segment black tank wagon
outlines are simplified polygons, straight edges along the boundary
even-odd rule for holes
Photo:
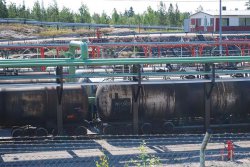
[[[142,92],[139,103],[139,125],[142,133],[170,133],[190,131],[203,131],[205,118],[204,99],[204,95],[205,91],[204,87],[204,83],[184,83],[180,84],[176,84],[142,85]],[[221,83],[216,83],[211,94],[211,117],[210,122],[212,128],[220,130],[231,130],[236,128],[243,130],[242,125],[246,129],[250,124],[250,82],[223,82]],[[128,129],[133,130],[131,125],[133,118],[132,105],[133,86],[125,85],[105,85],[98,87],[96,95],[96,103],[98,112],[103,122],[106,123],[104,127],[104,133],[113,133],[126,132]]]
[[[39,135],[45,135],[49,132],[55,131],[57,128],[57,92],[56,87],[47,86],[49,87],[13,88],[6,88],[0,90],[0,126],[5,127],[16,127],[12,132],[12,136],[23,134],[26,128],[22,128],[22,126],[30,125],[36,127],[33,133],[43,133]],[[89,114],[88,111],[88,97],[85,88],[78,86],[70,87],[64,87],[62,98],[63,123],[65,127],[70,126],[74,127],[73,131],[82,125],[83,125],[84,120],[88,119]]]

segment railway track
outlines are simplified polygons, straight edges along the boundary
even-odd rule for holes
[[[181,166],[185,165],[196,166],[199,161],[199,151],[204,135],[200,134],[181,134],[175,135],[172,134],[168,135],[149,135],[109,136],[100,136],[78,137],[57,137],[35,138],[18,138],[0,139],[0,166],[95,166],[95,162],[99,160],[99,157],[105,155],[109,157],[109,163],[114,166],[122,166],[131,163],[130,159],[138,159],[138,157],[141,153],[140,148],[142,143],[145,142],[144,148],[148,154],[158,157],[164,166]],[[250,133],[242,133],[240,134],[213,134],[208,146],[206,153],[207,164],[220,164],[225,166],[235,165],[241,161],[240,165],[249,165],[250,149]],[[235,162],[221,161],[221,155],[226,157],[225,142],[229,140],[233,141],[235,146]],[[224,149],[225,153],[220,152]]]

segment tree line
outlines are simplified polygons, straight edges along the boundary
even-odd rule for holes
[[[35,1],[32,9],[26,8],[25,1],[20,5],[16,5],[16,3],[11,3],[7,6],[5,0],[0,0],[0,18],[17,18],[34,19],[39,21],[58,22],[92,23],[101,24],[118,24],[135,25],[139,24],[148,25],[155,25],[178,26],[183,26],[183,20],[189,16],[190,14],[186,12],[182,13],[179,9],[177,4],[173,5],[171,2],[167,9],[164,2],[160,2],[156,11],[149,6],[142,14],[137,14],[132,7],[131,7],[123,12],[119,12],[114,8],[111,16],[107,15],[104,10],[101,14],[95,13],[91,15],[88,6],[82,3],[77,12],[73,12],[70,8],[64,6],[60,11],[56,0],[53,0],[51,4],[45,9],[43,2],[40,3],[38,0]]]

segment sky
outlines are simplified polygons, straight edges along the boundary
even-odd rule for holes
[[[118,12],[124,12],[126,8],[127,10],[132,6],[135,12],[138,13],[142,13],[147,10],[147,7],[150,6],[155,10],[157,10],[158,5],[159,7],[160,0],[56,0],[60,9],[64,6],[69,8],[73,10],[74,12],[78,12],[79,7],[82,3],[88,6],[89,10],[91,14],[95,13],[99,13],[100,15],[104,10],[110,16],[112,12],[115,7]],[[218,10],[219,8],[219,0],[162,0],[165,4],[168,10],[168,8],[170,3],[171,3],[175,6],[176,2],[177,3],[180,11],[183,12],[187,12],[194,13],[197,8],[201,5],[202,6],[204,10]],[[222,6],[226,6],[228,11],[229,10],[235,10],[235,8],[238,8],[238,10],[245,10],[246,8],[245,4],[248,0],[222,0]],[[7,4],[7,5],[11,3],[12,2],[17,4],[18,5],[23,3],[23,1],[25,2],[26,6],[28,6],[31,10],[33,5],[36,0],[10,0],[6,0]],[[54,2],[51,0],[43,0],[44,4],[46,8],[50,4]],[[42,0],[38,0],[41,2]]]

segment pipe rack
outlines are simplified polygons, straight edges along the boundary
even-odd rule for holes
[[[154,64],[177,64],[188,63],[192,64],[197,63],[205,64],[209,65],[214,63],[241,62],[250,62],[250,56],[222,56],[200,57],[178,57],[156,58],[119,58],[97,59],[88,59],[88,48],[86,43],[72,41],[69,45],[69,52],[66,54],[69,58],[57,58],[53,59],[49,58],[37,59],[4,59],[0,60],[0,68],[7,68],[30,67],[48,67],[52,66],[56,67],[61,68],[60,73],[58,72],[56,76],[60,79],[57,83],[58,97],[57,115],[58,123],[58,131],[62,132],[63,127],[62,120],[62,114],[61,99],[63,91],[63,82],[64,76],[62,70],[62,66],[68,66],[75,71],[75,66],[86,66],[109,65],[131,65]],[[133,101],[133,106],[134,118],[133,122],[134,128],[134,132],[137,133],[138,131],[138,109],[137,98],[140,99],[140,87],[142,83],[140,79],[143,74],[138,71],[138,83],[134,82],[131,84],[135,84],[135,91],[139,93]],[[207,71],[195,72],[195,74],[201,74],[199,75],[209,74],[213,74],[211,80],[201,80],[195,82],[216,82],[215,78],[215,70],[210,71],[208,69]],[[75,56],[75,50],[80,47],[81,55],[78,59]],[[210,115],[209,101],[211,97],[209,96],[207,99],[207,107],[206,112]],[[210,118],[208,115],[206,118],[206,126],[209,127],[210,125]],[[71,71],[69,77],[77,77],[74,71]],[[95,75],[91,74],[92,77],[99,76],[101,75],[97,72]],[[179,75],[187,75],[187,72],[180,72]],[[172,74],[169,71],[168,74]],[[210,88],[210,85],[206,86]]]

